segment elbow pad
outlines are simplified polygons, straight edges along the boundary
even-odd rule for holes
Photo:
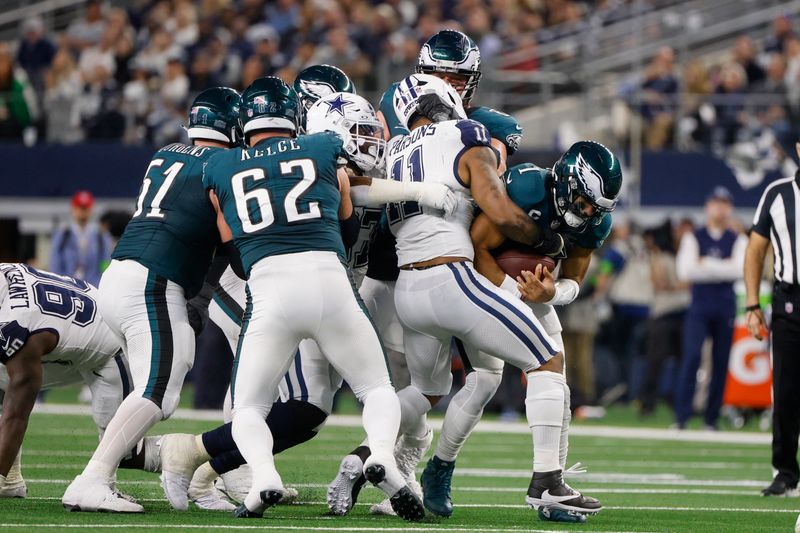
[[[544,303],[551,305],[566,305],[574,301],[578,296],[580,288],[579,284],[575,280],[569,279],[560,279],[555,282],[555,293],[552,299]]]
[[[347,251],[356,243],[360,229],[360,220],[355,211],[353,211],[350,217],[343,220],[339,220],[339,225],[343,243],[346,251]]]

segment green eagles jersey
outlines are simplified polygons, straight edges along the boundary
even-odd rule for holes
[[[500,140],[506,147],[509,156],[517,151],[523,132],[516,119],[509,115],[484,106],[466,108],[467,117],[480,123],[486,127],[492,138]],[[379,109],[383,115],[391,138],[397,135],[405,135],[409,132],[400,122],[394,109],[393,101],[394,93],[400,82],[394,82],[383,95],[379,105]]]
[[[206,163],[203,180],[206,187],[215,190],[226,221],[232,231],[235,244],[240,253],[245,271],[249,274],[251,267],[263,257],[311,251],[334,251],[345,261],[345,252],[338,223],[338,212],[341,198],[338,187],[337,159],[343,156],[342,139],[334,133],[325,132],[296,138],[274,137],[266,139],[247,149],[237,148],[217,154]]]
[[[163,148],[156,153],[148,166],[134,213],[112,255],[113,260],[135,260],[153,272],[161,275],[181,286],[187,298],[194,296],[199,290],[211,261],[214,250],[219,241],[215,211],[207,196],[202,180],[202,168],[210,156],[223,150],[219,148],[174,143]]]
[[[552,203],[552,194],[548,190],[548,182],[552,177],[549,169],[544,169],[530,163],[525,163],[509,168],[503,176],[507,192],[512,201],[528,214],[540,227],[552,227],[553,222],[558,223],[558,218]],[[591,249],[596,249],[600,247],[611,232],[612,222],[611,213],[606,213],[597,225],[589,224],[577,231],[562,223],[556,230],[564,237],[567,254],[572,247],[579,247]]]

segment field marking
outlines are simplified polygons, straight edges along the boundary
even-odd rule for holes
[[[1,528],[22,528],[29,529],[33,527],[44,528],[116,529],[125,528],[180,529],[197,529],[258,530],[301,531],[327,531],[372,532],[396,531],[411,532],[437,532],[518,533],[522,531],[534,533],[573,533],[569,530],[514,528],[490,528],[440,527],[431,526],[421,527],[380,527],[346,526],[341,527],[323,526],[253,525],[205,524],[176,524],[172,525],[160,524],[60,524],[48,523],[44,524],[36,523],[27,524],[11,523],[0,523]],[[603,531],[603,533],[631,533],[628,531]],[[580,530],[586,533],[602,533],[597,530]],[[636,530],[642,533],[649,533],[645,531]]]
[[[578,426],[570,427],[570,435],[575,436],[653,440],[688,442],[755,444],[771,444],[771,433],[755,433],[665,429],[604,426]],[[530,429],[526,422],[510,422],[480,421],[474,432],[481,432],[530,435]],[[43,414],[82,415],[91,416],[91,407],[86,405],[52,404],[36,404],[34,412]],[[222,422],[222,411],[213,410],[177,409],[171,418],[175,420],[209,421]],[[362,420],[360,415],[332,415],[326,420],[326,425],[334,427],[361,427]],[[429,424],[436,430],[441,429],[442,419],[430,419]]]

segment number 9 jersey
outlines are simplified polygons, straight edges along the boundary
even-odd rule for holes
[[[458,172],[460,158],[469,149],[475,147],[491,147],[489,133],[485,126],[472,120],[456,120],[428,124],[417,128],[405,136],[394,139],[387,153],[388,170],[392,180],[403,181],[441,183],[462,194],[468,201],[460,201],[454,214],[446,219],[442,211],[427,208],[409,201],[387,205],[386,209],[391,230],[397,240],[398,266],[421,262],[444,256],[473,258],[474,252],[469,232],[474,215],[469,186],[461,181]]]
[[[120,350],[120,344],[99,315],[96,302],[98,290],[84,281],[37,270],[25,264],[0,263],[0,362],[5,363],[23,347],[31,334],[47,330],[59,338],[54,350],[42,359],[46,369],[48,363],[74,369],[92,369],[101,367]]]

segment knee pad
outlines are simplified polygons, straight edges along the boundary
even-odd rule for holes
[[[474,403],[479,405],[481,410],[485,407],[494,395],[501,384],[503,374],[480,370],[476,370],[467,374],[464,389],[469,390],[471,393],[465,403]]]

